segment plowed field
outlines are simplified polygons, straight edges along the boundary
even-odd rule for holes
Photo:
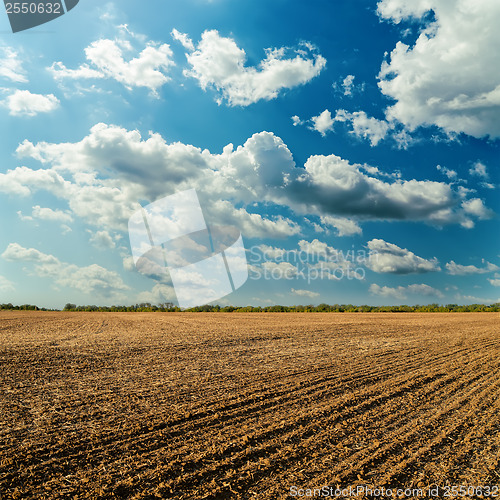
[[[490,487],[490,497],[500,497],[500,391],[500,315],[495,313],[420,314],[172,313],[53,313],[6,311],[0,313],[0,498],[28,499],[88,498],[271,499],[319,496],[320,488],[327,485],[333,498],[349,498],[348,494],[334,496],[335,487],[392,488],[392,498],[397,498],[396,488],[421,490],[426,497],[430,487],[440,486],[439,498],[445,498],[450,486],[469,488],[467,499],[480,497],[477,486]],[[357,498],[382,498],[364,489]],[[407,490],[400,498],[418,497]]]

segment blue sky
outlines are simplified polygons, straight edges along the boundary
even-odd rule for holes
[[[500,7],[495,0],[287,1],[214,0],[101,2],[82,0],[70,13],[37,28],[12,35],[6,14],[0,16],[0,118],[2,135],[0,182],[0,301],[61,308],[67,302],[102,305],[177,301],[169,277],[143,276],[134,266],[127,228],[128,218],[140,207],[182,190],[196,189],[208,225],[231,225],[241,231],[249,265],[249,278],[243,286],[217,303],[241,305],[352,303],[360,304],[489,303],[500,301],[499,170],[500,108],[500,67],[498,63]]]

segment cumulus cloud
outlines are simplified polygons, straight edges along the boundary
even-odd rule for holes
[[[171,79],[168,74],[171,67],[175,65],[173,58],[173,52],[168,44],[159,44],[151,41],[144,43],[145,47],[140,52],[134,48],[131,42],[126,37],[142,41],[144,37],[133,34],[126,27],[122,26],[121,36],[113,40],[109,39],[100,39],[93,42],[84,50],[88,63],[84,63],[75,69],[68,69],[63,62],[56,61],[48,69],[56,80],[72,79],[74,80],[104,78],[113,79],[123,84],[126,88],[131,89],[135,87],[144,87],[149,89],[153,95],[157,95],[158,89]]]
[[[137,302],[144,303],[159,304],[176,300],[175,289],[171,286],[166,284],[158,283],[153,286],[152,291],[145,291],[140,293],[137,297]]]
[[[299,247],[300,251],[313,255],[317,258],[321,258],[325,259],[331,256],[336,256],[338,252],[336,249],[317,239],[310,242],[306,240],[299,241]]]
[[[180,190],[196,188],[207,216],[218,224],[236,225],[249,237],[287,237],[300,233],[300,224],[286,217],[263,215],[253,208],[256,202],[287,207],[298,217],[317,216],[326,224],[336,228],[340,235],[360,234],[359,222],[365,220],[420,220],[438,225],[455,224],[486,216],[487,212],[481,210],[477,201],[466,204],[469,193],[442,182],[402,180],[395,174],[386,174],[376,167],[353,164],[335,155],[310,156],[303,168],[297,167],[287,146],[280,138],[269,132],[256,133],[240,146],[227,145],[220,154],[178,142],[168,143],[158,134],[152,133],[144,139],[139,132],[101,123],[94,126],[86,137],[75,143],[32,143],[26,140],[17,148],[18,157],[30,157],[40,162],[43,168],[37,170],[21,167],[0,174],[0,191],[27,196],[38,190],[44,190],[67,202],[72,215],[79,217],[100,230],[124,230],[131,214],[138,209],[138,200],[152,201]]]
[[[456,179],[458,175],[456,171],[440,165],[437,165],[436,168],[439,171],[449,179],[451,180]]]
[[[139,87],[145,87],[155,92],[170,79],[165,73],[174,64],[172,58],[173,54],[168,44],[162,44],[157,47],[151,44],[141,51],[138,56],[125,62],[122,49],[116,41],[108,40],[103,39],[92,43],[85,51],[87,59],[108,77],[113,78],[122,83],[128,88]]]
[[[343,96],[352,98],[355,93],[363,92],[365,88],[365,83],[357,84],[354,83],[355,77],[354,75],[348,74],[347,76],[337,81],[332,84],[332,88],[339,94]]]
[[[424,296],[435,296],[441,298],[445,297],[444,296],[441,291],[425,284],[413,284],[405,287],[401,286],[396,287],[380,286],[376,284],[372,284],[369,288],[369,292],[374,295],[401,300],[406,299],[409,293],[412,294]]]
[[[105,78],[105,74],[101,71],[96,69],[91,68],[88,64],[83,64],[76,69],[70,69],[65,66],[62,62],[54,62],[48,69],[56,80],[72,79],[76,80],[85,79],[96,79]]]
[[[172,38],[180,42],[186,50],[190,51],[194,51],[195,49],[193,42],[187,34],[179,32],[178,30],[174,28],[171,33]]]
[[[96,247],[102,249],[112,249],[116,247],[115,242],[107,231],[98,231],[93,233],[89,241]]]
[[[310,290],[297,289],[291,288],[291,290],[292,294],[297,295],[302,297],[315,298],[319,296],[320,294],[316,292],[308,291]]]
[[[321,216],[320,219],[322,224],[333,227],[337,230],[337,236],[351,236],[357,234],[362,234],[362,229],[357,222],[351,219],[346,218],[329,216]]]
[[[487,169],[485,165],[479,161],[477,161],[469,171],[470,175],[478,176],[486,180],[489,176],[487,172]]]
[[[73,218],[70,213],[59,210],[54,210],[50,208],[46,207],[41,207],[37,205],[32,208],[32,217],[38,219],[50,221],[63,222],[72,222]]]
[[[406,298],[405,292],[405,288],[401,286],[395,288],[384,286],[380,286],[376,284],[372,284],[369,288],[369,292],[374,295],[378,295],[384,297],[389,297],[398,299],[402,299]]]
[[[376,146],[381,140],[385,138],[391,126],[386,121],[377,119],[372,117],[368,117],[364,111],[359,111],[350,113],[342,109],[337,111],[335,121],[348,122],[352,125],[352,129],[351,133],[359,138],[369,139],[371,146]]]
[[[129,216],[138,208],[137,200],[144,199],[152,201],[182,189],[198,188],[204,209],[211,220],[218,224],[237,225],[246,235],[258,237],[289,236],[300,232],[300,226],[284,217],[267,218],[259,214],[251,213],[245,208],[236,208],[235,203],[253,204],[256,199],[272,199],[272,192],[282,190],[286,172],[282,167],[287,163],[294,168],[290,153],[279,138],[267,133],[253,137],[235,151],[230,145],[219,155],[180,143],[167,144],[159,134],[151,134],[145,141],[137,131],[128,131],[119,127],[100,124],[92,128],[90,134],[80,142],[56,144],[22,142],[17,151],[18,155],[32,157],[51,168],[36,170],[21,167],[0,175],[0,189],[11,193],[27,195],[38,189],[46,189],[62,199],[66,199],[73,214],[102,229],[125,230]],[[256,175],[261,184],[254,184]]]
[[[270,276],[275,279],[291,279],[297,276],[301,276],[302,274],[297,267],[289,262],[281,262],[265,261],[261,266],[264,270],[266,275]]]
[[[268,245],[263,244],[258,247],[259,249],[263,254],[265,256],[271,259],[277,259],[283,257],[287,253],[285,249],[282,249],[277,247],[273,247]]]
[[[51,254],[46,254],[34,248],[27,248],[23,247],[17,243],[10,243],[1,256],[1,257],[10,262],[31,262],[35,263],[34,270],[35,274],[40,277],[49,278],[58,285],[71,288],[87,294],[97,294],[101,296],[111,296],[121,291],[130,289],[116,272],[108,270],[96,264],[83,267],[63,262]]]
[[[12,282],[3,276],[0,275],[0,291],[3,292],[10,292],[15,290],[14,285]]]
[[[440,224],[458,223],[464,219],[463,210],[458,209],[460,196],[450,185],[440,182],[411,180],[387,182],[378,178],[377,173],[367,175],[361,165],[354,165],[335,155],[318,155],[309,157],[305,165],[305,172],[300,178],[297,188],[302,187],[302,191],[296,195],[310,206],[310,213],[319,212],[323,215],[355,216],[367,219],[387,219],[426,220]]]
[[[354,83],[353,83],[355,78],[354,75],[347,75],[344,79],[342,83],[342,86],[344,90],[344,95],[348,96],[352,95],[352,91]]]
[[[431,272],[440,270],[437,259],[435,258],[428,260],[418,256],[407,249],[403,249],[396,245],[385,241],[381,239],[373,239],[367,243],[369,250],[369,257],[367,266],[375,272],[380,273],[406,274]]]
[[[324,242],[315,239],[311,241],[303,240],[299,241],[299,251],[307,255],[307,259],[300,255],[301,262],[307,260],[310,269],[313,274],[329,279],[339,280],[349,276],[349,279],[364,279],[364,270],[360,269],[360,265],[365,259],[365,255],[354,255],[354,251],[345,253],[342,251],[330,246]]]
[[[23,69],[21,59],[19,53],[11,47],[5,46],[0,47],[0,78],[4,78],[17,83],[25,83],[28,81],[25,70]]]
[[[58,108],[60,101],[52,94],[44,95],[38,94],[34,94],[27,90],[17,90],[7,97],[2,103],[8,109],[11,116],[27,116],[31,117],[41,113],[45,113],[50,112]]]
[[[321,114],[312,117],[308,122],[310,129],[317,131],[323,136],[334,130],[334,126],[336,122],[344,123],[351,128],[350,133],[358,138],[369,140],[372,146],[376,146],[379,142],[387,137],[388,133],[391,129],[392,125],[385,121],[370,117],[363,111],[349,112],[343,109],[339,109],[333,118],[330,110],[326,109]],[[294,125],[300,125],[307,122],[301,121],[297,116],[292,118]]]
[[[33,170],[24,166],[9,170],[5,173],[0,173],[0,192],[16,195],[27,196],[37,190],[45,190],[57,195],[63,195],[65,189],[69,187],[70,183],[66,181],[60,174],[51,169],[45,169]]]
[[[240,48],[232,38],[222,36],[215,30],[207,30],[202,35],[201,40],[197,45],[195,51],[190,48],[187,35],[176,32],[175,37],[181,41],[188,50],[186,56],[191,69],[184,71],[185,75],[196,79],[204,90],[210,87],[220,92],[219,104],[225,99],[230,106],[247,106],[262,99],[267,100],[276,98],[280,91],[302,85],[308,82],[319,74],[326,64],[326,60],[309,44],[302,44],[299,49],[292,50],[284,47],[275,49],[266,49],[266,56],[257,67],[246,67],[246,52]]]
[[[313,116],[311,119],[312,124],[311,127],[314,130],[318,131],[322,136],[326,136],[326,133],[333,130],[334,121],[332,117],[331,112],[326,108],[321,114],[317,116]]]
[[[483,298],[471,295],[456,294],[455,298],[459,301],[464,302],[467,304],[489,304],[496,303],[500,302],[500,298],[495,299]]]
[[[3,258],[8,261],[23,261],[34,262],[53,265],[59,264],[59,260],[55,257],[51,255],[45,254],[36,249],[32,248],[25,248],[17,243],[10,243],[1,256]]]
[[[498,287],[500,287],[500,273],[495,273],[495,274],[493,279],[488,279],[489,283],[493,286]]]
[[[399,41],[390,55],[389,60],[383,62],[379,75],[379,86],[383,94],[394,99],[395,103],[387,109],[388,120],[398,120],[411,130],[421,126],[437,125],[450,135],[464,133],[477,137],[500,138],[500,67],[497,62],[496,53],[492,48],[500,45],[500,31],[496,28],[500,22],[500,3],[490,0],[471,1],[467,0],[381,0],[378,4],[379,17],[398,23],[408,20],[422,19],[431,9],[435,18],[421,23],[420,34],[413,47]]]
[[[425,296],[436,296],[440,298],[444,297],[443,293],[439,290],[432,287],[426,284],[413,284],[407,286],[407,290],[412,293]]]
[[[465,275],[484,274],[500,270],[500,268],[494,264],[488,262],[482,261],[486,265],[482,268],[472,265],[465,265],[457,264],[452,260],[446,264],[446,269],[448,274],[453,275]]]
[[[295,115],[291,117],[293,124],[293,126],[296,126],[304,124],[304,121],[300,119],[300,117],[296,115]]]
[[[328,245],[327,243],[315,239],[311,241],[299,240],[298,248],[287,250],[260,244],[258,248],[262,256],[252,250],[251,255],[251,269],[260,276],[266,275],[276,279],[281,278],[291,279],[298,277],[304,278],[308,276],[317,279],[340,280],[344,278],[363,280],[365,276],[361,265],[365,258],[365,251],[355,255],[355,251],[344,252]]]
[[[475,216],[479,219],[488,219],[494,216],[494,212],[490,209],[486,208],[483,201],[478,198],[474,198],[469,200],[462,202],[462,206],[465,213]]]

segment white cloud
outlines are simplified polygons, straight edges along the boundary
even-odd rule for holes
[[[321,241],[315,238],[312,242],[307,242],[309,241],[303,240],[299,241],[299,245],[300,251],[305,252],[313,255],[325,257],[331,254],[335,254],[336,250],[332,247],[329,247],[326,243]]]
[[[436,168],[439,171],[449,179],[452,180],[452,179],[456,179],[458,175],[456,171],[449,169],[446,167],[439,165],[437,165]]]
[[[493,217],[494,213],[491,209],[486,208],[482,200],[478,198],[472,198],[474,199],[467,200],[462,202],[462,206],[465,213],[475,216],[480,219],[488,219]]]
[[[111,296],[121,291],[130,289],[116,272],[108,270],[96,264],[83,267],[62,262],[53,255],[46,254],[34,248],[25,248],[17,243],[11,243],[3,253],[1,257],[10,262],[35,262],[34,272],[37,276],[49,278],[57,285],[71,288],[87,294],[96,294],[102,296]]]
[[[425,296],[436,296],[440,298],[444,297],[443,293],[439,290],[432,287],[426,284],[413,284],[407,286],[407,290],[412,293]]]
[[[488,279],[488,280],[492,286],[499,287],[500,287],[500,273],[495,273],[494,278],[492,279]]]
[[[112,249],[116,246],[114,241],[107,231],[98,231],[92,235],[89,240],[96,248],[107,249]]]
[[[336,228],[338,236],[350,236],[356,234],[362,234],[362,229],[357,222],[351,219],[346,218],[329,216],[321,216],[320,219],[322,224]]]
[[[14,285],[12,282],[3,276],[0,275],[0,291],[3,292],[10,292],[15,290]]]
[[[326,60],[314,50],[310,44],[303,44],[300,48],[295,50],[290,58],[284,57],[290,50],[286,48],[266,49],[266,58],[261,61],[257,67],[245,67],[246,55],[244,50],[240,48],[232,38],[222,37],[216,30],[204,31],[195,51],[185,54],[191,69],[185,71],[185,75],[195,78],[204,90],[211,86],[221,93],[219,104],[225,99],[230,106],[247,106],[262,99],[267,100],[276,98],[281,90],[304,84],[308,82],[319,74],[326,64]],[[179,38],[184,34],[177,33]]]
[[[173,287],[165,284],[158,283],[153,286],[152,291],[145,291],[140,293],[137,297],[137,303],[149,303],[158,305],[159,304],[176,300],[176,295]]]
[[[496,299],[492,299],[477,297],[478,296],[466,295],[458,294],[455,296],[456,300],[470,304],[489,304],[496,303],[500,302],[500,298]]]
[[[278,263],[270,261],[265,261],[261,266],[264,270],[266,276],[270,276],[274,279],[291,279],[297,276],[302,276],[302,274],[297,267],[289,262],[280,262]]]
[[[295,115],[291,117],[293,124],[293,126],[295,126],[304,124],[304,121],[300,119],[300,117],[296,115]]]
[[[365,260],[365,255],[354,255],[354,252],[344,252],[328,245],[324,242],[315,239],[310,242],[306,240],[299,241],[299,251],[308,255],[299,255],[299,259],[302,263],[307,262],[311,273],[320,277],[330,279],[339,280],[344,278],[364,280],[364,270],[361,271],[360,266]]]
[[[341,109],[336,112],[335,121],[344,122],[348,122],[352,125],[352,129],[351,133],[359,138],[369,139],[371,146],[376,146],[381,140],[385,138],[391,126],[386,121],[377,119],[372,117],[368,117],[364,111],[359,111],[351,113]]]
[[[488,179],[489,175],[488,175],[486,166],[479,161],[478,160],[468,172],[472,175],[478,176],[484,179]]]
[[[205,213],[209,215],[210,220],[215,221],[219,224],[229,224],[234,225],[245,235],[250,237],[265,238],[275,237],[280,238],[292,236],[300,233],[300,226],[289,219],[279,216],[272,219],[272,220],[255,213],[250,213],[244,208],[235,208],[232,202],[225,200],[216,200],[205,204]],[[202,192],[200,187],[201,198],[206,198],[207,194]]]
[[[33,170],[23,166],[13,170],[9,170],[5,173],[0,173],[0,191],[6,193],[23,196],[29,196],[33,191],[40,190],[46,190],[51,192],[56,195],[62,195],[70,185],[62,176],[53,170],[49,169],[45,169]]]
[[[70,213],[59,210],[55,210],[37,205],[33,207],[32,212],[32,217],[43,220],[62,222],[72,222],[73,218]]]
[[[500,4],[494,0],[381,0],[378,4],[378,12],[381,17],[399,23],[404,20],[420,19],[432,9],[435,20],[422,23],[419,36],[413,47],[399,41],[390,55],[390,59],[382,64],[379,76],[379,86],[383,94],[397,101],[387,109],[387,117],[401,122],[411,130],[421,126],[436,125],[451,135],[463,132],[475,137],[490,136],[494,138],[500,137],[500,68],[494,48],[500,45],[500,32],[497,28],[500,22]]]
[[[59,105],[59,100],[52,94],[46,95],[34,94],[26,90],[17,90],[12,94],[10,95],[1,103],[7,107],[11,116],[34,116],[40,113],[46,113],[55,110]]]
[[[291,292],[295,295],[297,295],[303,297],[314,298],[320,296],[320,294],[316,292],[314,292],[307,290],[297,289],[291,288]]]
[[[332,131],[333,127],[334,121],[329,110],[325,109],[320,115],[311,117],[312,124],[311,128],[319,132],[323,136],[325,136],[327,132]]]
[[[478,202],[462,205],[470,193],[443,182],[400,180],[396,174],[386,174],[376,167],[353,164],[335,155],[309,157],[304,168],[297,167],[289,149],[280,138],[269,132],[256,133],[236,149],[231,143],[219,154],[181,143],[167,143],[159,134],[151,133],[144,139],[139,132],[101,123],[92,127],[89,134],[79,142],[54,144],[43,142],[34,144],[26,140],[17,148],[17,156],[34,158],[44,167],[37,170],[21,167],[0,174],[0,190],[11,194],[27,196],[37,190],[46,190],[62,200],[66,200],[73,216],[79,217],[100,230],[125,230],[129,216],[138,208],[137,200],[154,200],[180,190],[196,188],[207,216],[218,224],[236,225],[248,237],[286,237],[300,233],[300,224],[285,217],[267,217],[254,211],[255,202],[289,207],[298,217],[316,216],[324,218],[323,222],[337,228],[339,234],[360,234],[359,223],[364,220],[418,220],[439,225],[465,223],[475,217],[483,217],[487,214],[479,209]]]
[[[17,214],[19,218],[23,221],[31,221],[34,219],[32,218],[34,217],[30,216],[23,215],[22,211],[17,211]]]
[[[300,177],[302,189],[296,197],[311,206],[306,209],[311,213],[319,212],[323,215],[355,216],[362,218],[425,220],[439,225],[460,222],[464,219],[463,211],[458,208],[458,194],[447,183],[417,180],[386,182],[371,175],[364,174],[362,165],[354,165],[335,155],[323,156],[310,156],[305,165],[305,173]],[[295,188],[298,194],[299,185]]]
[[[449,275],[465,275],[484,274],[500,270],[499,267],[489,262],[482,262],[487,265],[481,268],[473,265],[466,265],[456,264],[453,260],[446,264],[446,268]]]
[[[445,297],[444,296],[441,291],[425,284],[413,284],[405,287],[399,286],[396,288],[384,286],[380,286],[376,284],[372,284],[369,288],[369,292],[374,295],[394,298],[400,300],[407,298],[408,293],[423,296],[435,296],[441,298]]]
[[[80,142],[56,144],[22,142],[17,151],[19,156],[29,156],[51,167],[47,169],[33,170],[23,167],[0,175],[0,189],[13,193],[27,195],[37,189],[47,189],[60,198],[66,199],[73,214],[102,229],[125,230],[129,216],[137,209],[137,200],[146,199],[151,201],[181,189],[197,188],[205,210],[211,220],[218,224],[238,225],[246,236],[265,237],[286,237],[300,232],[300,226],[284,217],[267,218],[259,214],[251,213],[245,208],[235,208],[234,201],[252,205],[256,199],[272,199],[273,190],[282,191],[285,175],[291,175],[284,166],[295,167],[290,153],[280,139],[268,133],[257,134],[236,150],[229,146],[219,155],[180,143],[167,144],[159,134],[153,134],[145,141],[137,131],[128,131],[120,127],[98,124],[92,128],[90,134]],[[107,179],[98,178],[101,172]],[[113,179],[109,178],[109,172],[113,172]],[[256,176],[260,183],[255,183]]]
[[[145,87],[154,92],[171,79],[164,73],[174,64],[172,59],[173,53],[168,44],[163,44],[157,47],[151,44],[141,51],[137,57],[125,61],[122,49],[116,41],[102,39],[93,43],[85,49],[87,59],[108,77],[113,78],[122,83],[128,88],[139,87]]]
[[[25,71],[23,68],[19,53],[10,47],[5,46],[0,48],[0,78],[4,78],[17,83],[24,83],[28,82]]]
[[[431,272],[440,270],[437,259],[426,260],[416,255],[407,249],[403,249],[394,244],[389,243],[381,239],[373,239],[367,243],[370,252],[367,266],[376,273],[386,273],[403,274]]]
[[[307,121],[311,124],[309,129],[318,131],[322,136],[326,136],[327,132],[333,131],[335,122],[340,122],[348,124],[353,129],[349,132],[359,138],[369,140],[372,146],[376,146],[381,140],[385,138],[393,126],[385,121],[370,117],[363,111],[358,111],[351,113],[343,109],[338,109],[334,118],[331,113],[327,108],[321,113]],[[297,115],[292,118],[294,125],[301,125],[307,122],[301,121]],[[394,137],[397,142],[401,143],[400,138]]]
[[[376,284],[372,284],[369,288],[369,292],[374,295],[376,295],[384,297],[388,297],[398,299],[406,299],[405,288],[401,286],[395,288],[384,286],[380,286]]]
[[[61,62],[54,62],[48,69],[56,80],[72,79],[77,80],[81,79],[110,78],[122,83],[126,88],[143,87],[150,89],[153,95],[157,95],[158,89],[171,79],[167,74],[171,67],[175,65],[173,58],[173,52],[168,44],[158,44],[152,41],[146,42],[144,36],[135,34],[129,31],[127,27],[123,24],[119,37],[114,40],[108,39],[101,39],[93,42],[84,50],[88,62],[81,65],[76,69],[69,69]],[[133,46],[129,39],[140,42],[145,48],[139,52]]]
[[[45,254],[36,249],[32,248],[25,248],[20,245],[16,243],[10,243],[1,256],[3,258],[8,261],[21,261],[38,262],[36,263],[55,265],[59,264],[59,260],[55,257],[51,255]]]
[[[355,78],[354,75],[347,75],[344,79],[342,85],[342,86],[344,90],[344,95],[348,96],[352,95],[352,92],[354,83],[353,83]]]
[[[273,247],[268,245],[263,244],[259,246],[259,250],[267,257],[271,259],[278,259],[283,257],[287,253],[285,249],[282,249],[277,247]]]
[[[354,82],[355,76],[350,74],[345,77],[337,81],[332,84],[332,88],[339,94],[343,96],[352,98],[355,93],[359,93],[364,91],[365,87],[365,82],[356,85]]]
[[[171,33],[171,36],[176,40],[180,42],[186,50],[190,51],[194,51],[195,49],[194,45],[192,41],[187,34],[179,32],[178,30],[174,28]]]
[[[96,79],[105,78],[105,74],[101,71],[94,69],[90,68],[88,64],[82,64],[79,68],[75,69],[70,69],[65,66],[62,62],[54,62],[48,69],[56,80],[71,79],[79,80],[80,79]]]

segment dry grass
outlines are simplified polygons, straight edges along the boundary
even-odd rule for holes
[[[500,476],[500,315],[496,313],[426,314],[378,314],[58,313],[4,311],[0,313],[0,498],[28,499],[85,498],[268,499],[287,498],[292,485],[303,488],[362,484],[391,487],[426,487],[432,484],[498,485]]]

